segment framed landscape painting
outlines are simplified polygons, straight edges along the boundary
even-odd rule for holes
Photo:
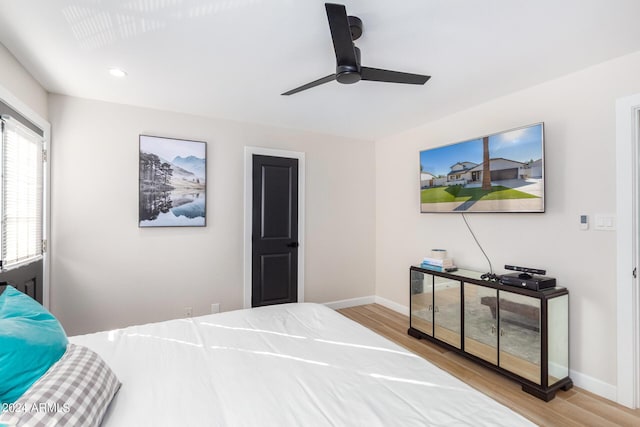
[[[544,178],[544,123],[535,124],[420,152],[420,208],[422,213],[455,212],[544,212],[545,207],[544,198],[545,185]]]
[[[141,135],[139,136],[139,227],[175,227],[206,226],[206,142]]]

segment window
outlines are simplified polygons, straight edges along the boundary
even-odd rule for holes
[[[43,139],[31,129],[7,115],[2,115],[1,130],[2,149],[0,151],[1,188],[0,213],[0,230],[1,242],[0,246],[1,268],[5,270],[22,264],[40,259],[43,251]]]

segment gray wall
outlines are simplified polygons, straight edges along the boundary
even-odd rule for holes
[[[257,146],[306,152],[306,250],[305,301],[324,302],[374,295],[375,290],[373,261],[375,254],[375,190],[371,182],[374,153],[373,142],[265,127],[56,95],[51,95],[49,107],[52,126],[52,309],[70,335],[178,317],[184,315],[184,307],[193,307],[194,315],[208,314],[211,303],[221,303],[222,311],[243,308],[243,290],[244,146]],[[138,134],[145,134],[208,141],[207,228],[138,228]]]

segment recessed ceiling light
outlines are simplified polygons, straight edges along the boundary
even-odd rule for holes
[[[112,76],[121,78],[127,76],[127,73],[123,70],[119,68],[115,68],[115,67],[109,69],[109,72]]]

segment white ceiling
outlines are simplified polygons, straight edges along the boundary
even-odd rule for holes
[[[362,50],[362,65],[432,75],[425,87],[362,81],[352,86],[332,82],[289,97],[279,94],[335,71],[335,59],[323,1],[301,0],[0,0],[0,43],[6,46],[49,92],[167,110],[370,139],[380,138],[424,123],[479,103],[640,49],[640,0],[344,0],[349,14],[362,18],[365,32],[356,43]],[[129,72],[125,79],[115,79],[107,70],[115,65]]]

